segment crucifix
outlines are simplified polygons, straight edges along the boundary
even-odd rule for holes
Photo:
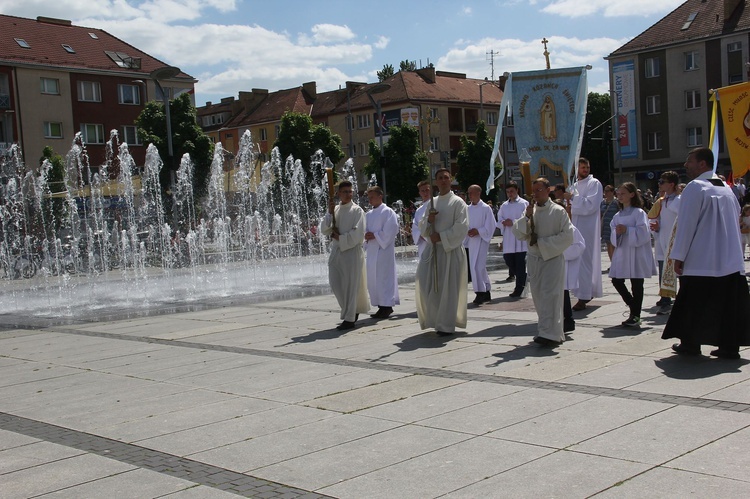
[[[549,56],[550,54],[547,49],[547,45],[549,42],[545,36],[541,42],[544,46],[544,50],[543,55],[545,56],[546,62],[546,69],[551,69]]]

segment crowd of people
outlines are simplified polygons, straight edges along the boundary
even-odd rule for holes
[[[602,247],[606,247],[610,263],[607,275],[629,311],[621,327],[638,328],[641,324],[645,279],[659,275],[658,315],[669,315],[662,337],[680,339],[671,348],[679,355],[699,355],[703,344],[716,346],[710,353],[718,358],[737,359],[740,347],[750,345],[750,295],[744,269],[744,248],[750,245],[750,204],[742,207],[738,191],[714,174],[712,150],[701,147],[690,152],[684,166],[690,182],[684,186],[675,171],[661,173],[658,192],[649,202],[632,182],[604,186],[593,176],[587,159],[579,159],[576,181],[570,186],[551,186],[546,178],[533,179],[530,200],[520,197],[518,185],[511,181],[506,187],[507,200],[494,212],[492,206],[482,201],[478,184],[467,188],[468,201],[453,193],[451,171],[441,168],[435,174],[436,197],[429,179],[416,185],[423,203],[414,214],[411,232],[418,254],[415,290],[417,316],[421,329],[433,329],[439,336],[449,336],[467,324],[468,281],[472,283],[476,307],[491,302],[491,285],[486,263],[490,241],[497,228],[501,232],[503,257],[509,272],[508,281],[516,281],[509,298],[524,299],[530,290],[538,318],[534,342],[545,347],[558,347],[575,328],[574,312],[584,311],[592,300],[602,296]],[[339,205],[332,199],[320,229],[332,238],[329,266],[330,285],[341,309],[340,331],[355,328],[359,315],[377,306],[373,319],[387,319],[399,301],[394,242],[400,228],[396,214],[383,203],[383,190],[375,185],[366,191],[371,209],[366,213],[352,201],[352,183],[345,180],[338,185]],[[571,294],[578,300],[571,306]]]

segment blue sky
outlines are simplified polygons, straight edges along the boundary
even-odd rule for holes
[[[606,56],[684,2],[680,0],[569,0],[399,1],[387,0],[359,2],[336,0],[309,1],[181,0],[0,0],[0,13],[32,18],[43,16],[70,19],[75,24],[103,29],[171,65],[175,65],[198,79],[195,102],[200,105],[258,87],[275,91],[315,80],[319,91],[333,90],[349,81],[377,82],[376,72],[390,62],[397,70],[399,62],[405,59],[434,64],[438,70],[459,72],[475,78],[492,77],[488,51],[493,50],[495,79],[502,73],[544,68],[542,38],[547,37],[552,68],[591,64],[589,91],[606,92],[608,86]]]

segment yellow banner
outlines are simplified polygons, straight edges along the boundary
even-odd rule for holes
[[[734,178],[743,177],[750,169],[750,82],[721,88],[717,90],[725,136],[731,161]]]

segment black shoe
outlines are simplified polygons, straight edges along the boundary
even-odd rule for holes
[[[511,293],[507,296],[514,298],[520,298],[523,292],[523,289],[519,290],[513,290],[515,291]]]
[[[489,291],[488,291],[484,293],[484,294],[485,303],[490,303],[491,301],[491,295]]]
[[[340,325],[335,328],[338,330],[347,330],[355,328],[355,322],[347,321],[343,321]]]
[[[445,332],[436,330],[436,334],[439,336],[451,336],[455,333],[448,332]]]
[[[373,318],[378,319],[384,319],[389,317],[393,312],[393,308],[391,307],[379,307],[378,311],[374,314],[369,315]]]
[[[680,343],[676,343],[671,346],[673,351],[681,355],[697,356],[701,354],[700,346],[687,346]]]
[[[563,331],[566,332],[574,331],[575,329],[575,323],[574,319],[570,318],[566,318],[563,322]]]
[[[534,342],[542,346],[554,347],[562,345],[561,344],[561,342],[556,341],[545,338],[543,337],[537,336],[533,338]]]
[[[505,280],[505,282],[511,282],[515,280],[515,276],[508,276]]]
[[[475,294],[475,298],[472,303],[476,305],[482,305],[480,304],[484,303],[484,293],[480,292],[479,292]]]
[[[731,351],[720,348],[710,351],[710,355],[720,358],[733,360],[740,359],[740,355],[738,351]]]
[[[622,322],[621,325],[625,327],[640,327],[641,321],[639,317],[631,315],[627,320]]]

